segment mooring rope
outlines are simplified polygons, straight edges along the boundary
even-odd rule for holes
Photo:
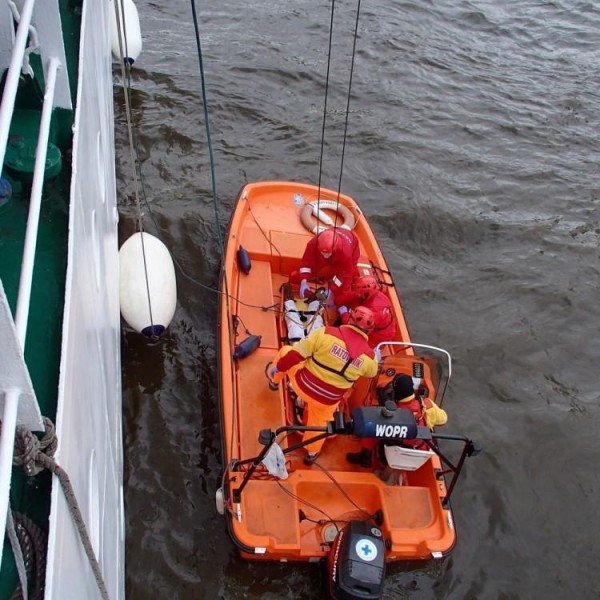
[[[96,557],[72,486],[67,472],[55,462],[53,458],[57,445],[54,425],[49,418],[43,417],[45,429],[44,435],[41,440],[29,430],[21,425],[17,427],[15,437],[15,446],[13,462],[14,466],[23,466],[26,474],[30,476],[37,475],[45,468],[55,475],[60,481],[70,514],[75,525],[87,556],[103,600],[109,600],[109,596],[103,579],[99,564]]]
[[[44,596],[46,567],[47,536],[41,528],[30,519],[21,513],[10,511],[9,519],[14,525],[15,537],[22,560],[22,567],[25,572],[25,584],[21,578],[21,583],[11,596],[11,600],[43,600]],[[31,582],[28,590],[27,587],[28,581]]]
[[[148,271],[143,232],[144,234],[143,217],[140,200],[139,188],[143,188],[141,172],[137,155],[134,139],[132,120],[131,99],[130,93],[131,87],[131,63],[124,58],[127,51],[127,31],[125,26],[124,2],[115,2],[114,7],[116,19],[118,36],[121,70],[123,81],[126,116],[134,184],[136,210],[137,228],[141,235],[141,242],[146,288],[149,316],[152,331],[154,331],[154,326],[151,297],[150,292]],[[122,10],[119,13],[119,4]],[[123,41],[125,46],[125,53],[123,47]]]
[[[18,538],[13,517],[13,512],[9,507],[7,515],[7,524],[6,528],[8,535],[17,571],[23,600],[28,600],[28,593],[27,576],[25,562],[21,545]]]

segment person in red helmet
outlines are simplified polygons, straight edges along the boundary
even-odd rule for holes
[[[360,377],[376,377],[378,370],[378,364],[367,341],[368,334],[374,325],[374,314],[367,308],[359,306],[350,311],[348,323],[339,327],[325,327],[312,331],[308,337],[297,342],[292,346],[282,346],[267,372],[272,390],[287,374],[295,394],[304,401],[304,425],[322,427],[332,420],[340,401]],[[308,453],[305,459],[305,464],[313,464],[323,445],[325,440],[318,440],[306,446]],[[307,432],[307,436],[312,437],[315,433]]]
[[[356,326],[369,335],[371,333],[375,325],[375,316],[372,310],[365,306],[358,306],[349,311],[348,315],[347,324]]]
[[[374,313],[375,323],[369,335],[369,344],[373,347],[384,341],[393,341],[396,333],[396,325],[390,300],[387,294],[382,291],[379,283],[374,276],[362,276],[352,280],[350,291],[345,297],[348,306],[343,305],[338,308],[342,323],[347,323],[349,316],[348,307],[360,305],[367,307]]]
[[[436,427],[445,425],[448,419],[447,413],[429,398],[420,398],[416,396],[412,377],[401,373],[396,375],[390,384],[392,397],[398,408],[410,409],[413,413],[418,426],[425,426],[432,430]],[[345,454],[348,462],[367,468],[371,468],[373,450],[378,442],[377,438],[362,438],[361,443],[361,451]],[[421,440],[404,440],[403,445],[418,449],[428,449],[427,444]]]
[[[299,292],[302,299],[311,293],[307,280],[317,277],[322,277],[328,280],[331,294],[329,300],[331,305],[335,304],[336,297],[344,294],[349,291],[351,282],[355,272],[360,255],[359,242],[354,232],[343,227],[327,228],[310,240],[305,249],[299,269],[290,274],[290,282],[300,286]]]

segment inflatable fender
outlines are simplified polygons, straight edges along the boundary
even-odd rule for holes
[[[109,9],[111,49],[114,59],[120,62],[121,58],[121,49],[119,43],[117,20],[115,9],[118,11],[121,32],[122,46],[122,50],[125,60],[131,64],[137,59],[142,49],[142,40],[140,24],[138,12],[133,0],[109,0]]]
[[[150,337],[160,335],[168,326],[174,314],[176,306],[176,280],[173,262],[168,248],[157,238],[145,232],[132,235],[121,247],[119,251],[120,277],[120,304],[121,314],[130,327],[136,331]]]

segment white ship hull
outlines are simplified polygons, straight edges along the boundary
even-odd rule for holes
[[[55,461],[68,473],[110,598],[124,598],[124,525],[120,339],[118,240],[117,235],[118,214],[116,205],[112,67],[109,12],[115,6],[109,1],[84,0],[82,4],[79,74],[73,133],[72,172],[69,209],[68,252],[57,407],[55,419],[58,442]],[[53,477],[49,520],[45,598],[59,600],[68,598],[92,600],[102,596],[57,478]],[[40,34],[40,53],[45,70],[48,59],[55,56],[59,62],[54,106],[70,103],[61,31],[57,0],[43,0],[33,8],[31,23]],[[0,54],[2,71],[7,70],[14,32],[5,7],[0,18]],[[2,436],[13,436],[12,432],[3,427]],[[9,489],[0,489],[0,494],[8,498]],[[12,330],[11,323],[3,323],[3,329]],[[49,39],[54,35],[60,36],[54,43]],[[21,2],[20,11],[28,10]],[[22,420],[19,412],[16,423]],[[0,404],[0,411],[8,410]]]

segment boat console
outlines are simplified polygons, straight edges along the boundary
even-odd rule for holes
[[[388,401],[384,407],[365,406],[356,408],[351,413],[350,433],[359,437],[380,439],[388,441],[399,441],[421,437],[421,429],[428,429],[418,427],[412,410],[397,407],[393,401]]]

